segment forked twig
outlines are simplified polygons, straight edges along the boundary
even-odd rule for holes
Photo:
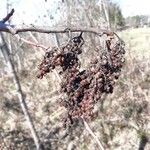
[[[50,48],[48,47],[47,47],[41,44],[35,43],[31,41],[25,39],[21,37],[17,34],[17,35],[14,36],[18,39],[16,40],[18,40],[28,44],[32,46],[34,46],[40,48],[41,48],[46,51],[46,50]]]
[[[0,22],[4,23],[10,19],[10,18],[13,14],[14,13],[14,9],[12,9],[10,13],[9,12],[5,18],[2,18],[4,19]]]
[[[10,13],[2,20],[0,22],[0,31],[6,32],[10,33],[14,35],[15,34],[17,34],[21,32],[26,32],[31,31],[31,32],[48,33],[66,33],[68,32],[68,28],[66,31],[66,28],[62,27],[64,28],[56,27],[58,28],[50,28],[34,26],[33,25],[31,26],[18,27],[14,25],[5,24],[5,22],[9,20],[9,18],[13,15],[14,11],[14,9],[12,9]],[[82,32],[93,33],[99,36],[103,35],[104,34],[109,35],[113,35],[114,33],[110,31],[102,29],[97,29],[92,27],[90,28],[81,27],[81,26],[79,27],[70,27],[69,30],[71,32]]]

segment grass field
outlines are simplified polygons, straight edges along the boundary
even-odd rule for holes
[[[126,43],[127,49],[132,55],[132,57],[137,57],[141,59],[145,59],[146,58],[150,59],[150,28],[137,28],[135,29],[130,29],[123,31],[120,33],[119,34]]]

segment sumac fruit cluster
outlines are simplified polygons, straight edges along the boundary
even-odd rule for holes
[[[84,43],[84,40],[81,33],[79,36],[73,38],[64,46],[58,48],[54,48],[46,52],[43,60],[39,66],[39,71],[38,78],[43,78],[43,76],[50,72],[54,69],[58,69],[61,77],[62,75],[61,92],[64,93],[64,97],[59,100],[60,104],[65,107],[67,111],[66,115],[64,119],[64,125],[70,125],[74,123],[77,119],[83,118],[88,120],[92,118],[94,105],[100,100],[103,93],[109,94],[113,92],[114,86],[116,81],[119,77],[124,61],[124,56],[125,52],[124,47],[124,43],[114,35],[115,36],[108,37],[105,42],[105,50],[102,55],[98,56],[92,60],[88,69],[86,70],[81,70],[80,65],[80,61],[78,57],[82,52],[82,47]]]

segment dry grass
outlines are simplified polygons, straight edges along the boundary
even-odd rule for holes
[[[103,98],[102,102],[97,105],[98,110],[97,117],[91,122],[89,124],[95,134],[102,142],[105,148],[109,150],[138,150],[142,142],[145,146],[145,150],[150,150],[150,144],[148,140],[150,134],[150,61],[150,29],[132,29],[119,33],[122,38],[126,43],[126,47],[127,51],[126,56],[126,64],[122,70],[122,74],[118,81],[113,94]],[[78,150],[97,150],[98,147],[95,142],[84,127],[82,122],[76,125],[79,125],[70,130],[64,130],[61,126],[64,109],[58,106],[57,99],[62,96],[56,91],[60,89],[58,80],[54,74],[50,74],[41,80],[37,79],[35,76],[37,69],[34,65],[38,62],[35,59],[35,54],[30,53],[30,57],[26,55],[24,59],[28,62],[26,70],[19,72],[19,77],[20,77],[23,89],[26,95],[26,99],[35,124],[41,139],[48,149],[61,150],[71,150],[71,148]],[[1,102],[0,107],[0,132],[3,136],[7,145],[12,145],[16,150],[27,149],[34,149],[33,141],[31,139],[30,134],[16,98],[14,85],[12,85],[12,80],[10,76],[0,78],[0,91],[1,93],[0,98]],[[39,62],[38,55],[36,57]]]

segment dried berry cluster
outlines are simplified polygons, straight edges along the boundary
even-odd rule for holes
[[[106,49],[104,53],[93,60],[91,64],[87,70],[80,70],[80,62],[77,56],[82,53],[82,46],[84,41],[81,35],[70,40],[67,45],[62,47],[59,51],[55,49],[46,53],[43,62],[39,65],[40,73],[38,77],[42,78],[45,74],[49,72],[57,66],[61,66],[59,67],[62,68],[62,73],[63,81],[61,87],[61,91],[66,95],[62,98],[60,103],[67,109],[67,113],[66,117],[64,121],[65,125],[68,124],[73,124],[75,120],[76,120],[82,117],[85,119],[89,119],[93,116],[93,112],[94,104],[101,99],[102,93],[112,93],[116,79],[119,77],[122,66],[124,62],[124,44],[121,40],[116,41],[115,37],[107,39],[106,42]]]
[[[40,73],[39,73],[37,77],[41,79],[45,75],[50,72],[58,66],[60,66],[62,70],[60,73],[62,72],[66,72],[66,71],[77,67],[78,66],[79,66],[78,56],[81,52],[82,54],[81,48],[84,43],[84,41],[82,37],[82,33],[77,37],[75,37],[68,42],[67,45],[63,46],[60,48],[54,48],[51,50],[46,52],[44,58],[42,62],[39,66]]]

